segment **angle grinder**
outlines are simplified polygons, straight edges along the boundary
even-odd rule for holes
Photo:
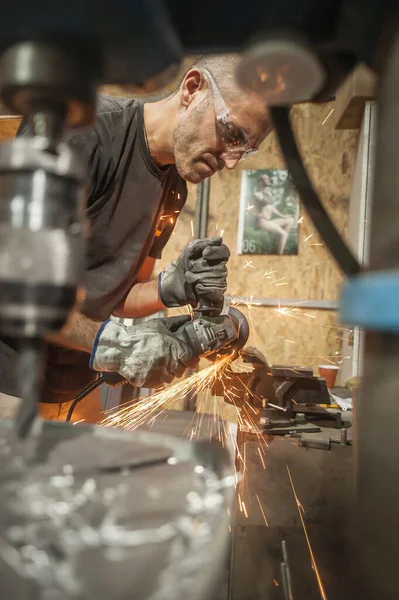
[[[249,329],[248,322],[243,313],[236,308],[230,306],[226,299],[222,305],[211,304],[202,299],[194,313],[193,319],[181,327],[175,335],[181,339],[191,347],[196,355],[204,357],[214,362],[218,357],[236,353],[243,348],[247,341],[249,336]]]

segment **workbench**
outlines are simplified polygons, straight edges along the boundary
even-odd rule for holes
[[[352,496],[353,485],[352,446],[332,443],[329,450],[301,447],[296,438],[269,436],[264,438],[269,447],[263,445],[261,450],[259,439],[252,434],[240,432],[238,440],[239,448],[244,462],[237,461],[242,480],[237,489],[232,534],[232,551],[228,600],[283,600],[287,598],[298,600],[319,600],[324,597],[330,600],[354,600],[351,588],[351,567],[352,563],[351,544],[353,539]],[[282,543],[283,539],[286,543],[290,576],[292,587],[292,596],[284,595],[281,566],[283,559]],[[303,508],[303,518],[325,595],[320,589],[302,524],[290,476],[298,499]],[[322,427],[321,435],[328,436],[328,428]]]

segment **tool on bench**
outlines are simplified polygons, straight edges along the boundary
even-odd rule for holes
[[[279,435],[290,431],[303,432],[318,431],[319,427],[307,422],[305,414],[310,416],[313,412],[318,412],[318,405],[327,405],[331,403],[325,380],[314,376],[312,368],[278,365],[271,367],[271,373],[273,380],[274,398],[266,401],[260,412],[260,426],[267,430],[267,433]]]

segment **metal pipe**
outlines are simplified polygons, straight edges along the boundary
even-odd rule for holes
[[[243,296],[234,296],[234,298],[227,297],[225,298],[233,300],[237,305],[241,304],[250,304],[271,307],[296,307],[306,309],[329,310],[339,310],[339,304],[337,301],[329,300],[311,300],[289,299],[283,299],[267,297]]]
[[[355,407],[355,461],[357,533],[355,554],[358,562],[358,573],[356,579],[358,586],[357,597],[365,599],[383,598],[388,600],[398,597],[397,570],[397,555],[399,548],[399,365],[399,333],[365,332],[364,390]],[[376,162],[370,244],[370,267],[372,271],[392,270],[399,271],[399,203],[398,199],[399,181],[399,139],[396,128],[399,123],[399,35],[395,36],[390,52],[386,57],[385,68],[381,77],[378,104],[378,122]]]
[[[208,178],[202,182],[198,185],[197,190],[197,198],[195,218],[194,227],[194,235],[196,239],[204,238],[207,237],[208,216],[209,208],[210,186],[210,179]]]

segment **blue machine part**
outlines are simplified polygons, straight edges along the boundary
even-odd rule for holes
[[[366,329],[390,332],[399,332],[399,272],[391,271],[387,272],[377,272],[358,276],[350,279],[345,285],[341,293],[340,307],[341,319],[344,324],[361,326]]]

